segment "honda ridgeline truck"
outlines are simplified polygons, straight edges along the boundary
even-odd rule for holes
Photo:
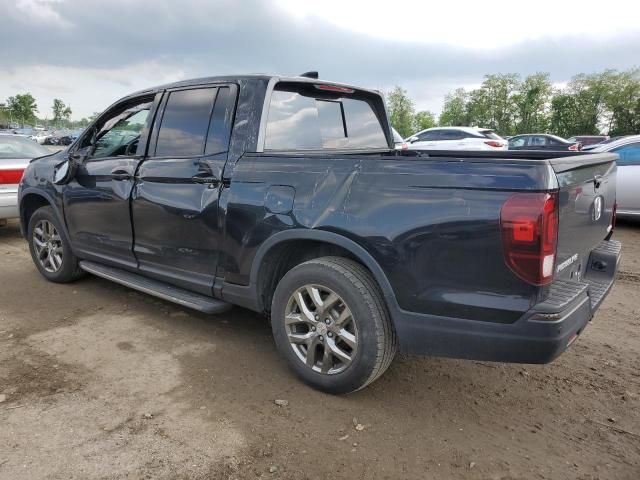
[[[21,182],[19,196],[21,226],[37,270],[51,282],[72,282],[87,272],[202,312],[219,313],[234,304],[269,316],[277,349],[296,373],[311,386],[331,393],[347,393],[366,387],[386,370],[398,350],[418,354],[506,362],[543,363],[552,361],[582,333],[612,286],[620,256],[620,243],[610,240],[615,218],[616,155],[563,152],[532,152],[396,151],[382,95],[375,91],[311,78],[251,75],[217,77],[183,81],[135,93],[108,107],[67,150],[31,161]]]

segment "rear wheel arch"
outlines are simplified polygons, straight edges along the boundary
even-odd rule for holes
[[[278,282],[288,271],[300,264],[313,259],[328,256],[337,256],[354,260],[370,272],[381,291],[388,309],[392,311],[397,308],[397,302],[388,278],[378,263],[368,251],[354,241],[342,235],[332,232],[313,230],[288,230],[274,235],[264,242],[256,254],[251,271],[250,282],[255,289],[260,310],[266,311],[270,308],[272,297]]]

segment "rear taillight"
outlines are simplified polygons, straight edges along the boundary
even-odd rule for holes
[[[500,148],[504,146],[504,144],[498,141],[492,140],[487,140],[489,141],[484,141],[485,144],[491,146],[491,147]]]
[[[580,144],[576,143],[568,147],[568,150],[573,151],[578,151],[580,148]]]
[[[25,169],[9,169],[7,170],[0,170],[0,184],[19,184],[22,178]]]
[[[501,209],[500,221],[505,261],[509,268],[520,278],[533,285],[542,285],[550,283],[553,279],[555,266],[558,230],[558,197],[556,193],[518,193],[509,197]]]

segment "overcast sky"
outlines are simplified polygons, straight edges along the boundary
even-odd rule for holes
[[[477,87],[485,73],[514,72],[523,75],[540,71],[549,72],[555,83],[567,82],[574,73],[600,71],[606,68],[625,69],[640,65],[640,2],[625,0],[591,1],[536,0],[530,1],[454,2],[347,0],[0,0],[0,102],[15,93],[31,92],[37,99],[40,117],[50,115],[53,98],[62,98],[79,118],[101,110],[120,97],[139,89],[184,78],[235,73],[270,73],[293,74],[318,69],[322,78],[387,90],[398,84],[407,89],[419,108],[440,112],[444,95],[455,87]]]

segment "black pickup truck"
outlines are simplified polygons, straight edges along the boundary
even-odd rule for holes
[[[65,151],[34,160],[24,173],[19,192],[20,222],[35,264],[43,276],[54,282],[72,282],[87,272],[203,312],[218,313],[235,304],[269,316],[277,348],[295,372],[312,386],[333,393],[348,393],[367,386],[386,370],[398,349],[411,353],[508,362],[543,363],[552,361],[581,334],[612,285],[620,257],[620,243],[609,240],[614,226],[616,155],[573,152],[396,152],[382,96],[377,92],[314,78],[255,75],[206,78],[179,82],[135,93],[113,104]]]

